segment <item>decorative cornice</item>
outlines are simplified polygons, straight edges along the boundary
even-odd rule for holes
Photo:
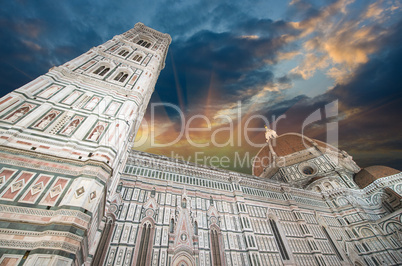
[[[0,234],[24,236],[37,237],[45,237],[50,236],[65,237],[71,239],[75,241],[80,242],[82,241],[83,237],[73,234],[69,232],[57,231],[49,230],[42,232],[38,232],[22,230],[10,229],[0,229]]]
[[[71,253],[76,253],[78,250],[80,246],[78,245],[74,245],[67,242],[61,241],[53,241],[45,240],[34,242],[30,242],[18,240],[8,240],[0,239],[0,247],[9,249],[12,248],[30,250],[41,248],[44,249],[59,249],[64,250]]]
[[[15,213],[27,215],[32,215],[46,217],[50,217],[50,218],[58,216],[66,216],[72,218],[77,218],[84,221],[85,222],[89,223],[91,219],[90,215],[85,214],[80,211],[74,210],[69,210],[63,209],[52,211],[54,210],[44,210],[35,208],[31,208],[15,206],[4,205],[0,205],[0,212],[7,213]]]
[[[147,26],[140,22],[139,22],[137,23],[136,23],[133,29],[140,29],[157,36],[158,37],[162,39],[167,39],[169,42],[170,45],[171,41],[172,40],[170,35],[166,33],[162,33],[158,31]]]
[[[115,85],[111,83],[105,82],[92,77],[88,75],[83,75],[80,73],[76,73],[64,66],[58,66],[60,67],[55,67],[50,70],[46,75],[52,75],[52,74],[58,77],[59,78],[61,78],[60,75],[86,83],[97,86],[98,88],[102,88],[103,90],[108,89],[114,90],[119,93],[123,95],[132,95],[136,93],[137,92],[128,88]],[[135,95],[140,98],[138,102],[143,102],[143,97],[140,93]]]
[[[101,161],[96,161],[91,159],[84,161],[75,160],[58,156],[41,153],[35,151],[25,150],[11,147],[1,146],[0,144],[0,152],[4,152],[10,154],[18,156],[22,155],[40,160],[50,161],[58,163],[65,163],[73,165],[79,167],[83,167],[85,173],[90,173],[96,176],[99,176],[99,171],[89,171],[84,167],[87,166],[100,167],[109,175],[112,173],[113,169],[107,164]],[[46,167],[42,165],[39,166],[38,164],[25,162],[15,163],[9,159],[6,159],[0,156],[0,162],[7,164],[29,167],[33,169],[39,168],[44,170]],[[63,170],[64,175],[67,172],[72,175],[80,175],[83,171],[73,171]],[[57,168],[51,167],[46,168],[50,171],[57,171]]]

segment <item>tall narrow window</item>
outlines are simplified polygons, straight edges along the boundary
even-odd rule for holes
[[[218,233],[216,229],[211,229],[211,249],[213,262],[213,266],[221,266],[220,248],[219,245]]]
[[[140,62],[142,60],[143,56],[136,54],[133,58],[134,61]]]
[[[198,235],[198,224],[196,220],[194,223],[194,235]]]
[[[114,78],[115,81],[124,82],[127,78],[128,76],[129,75],[123,72],[121,72]]]
[[[173,217],[170,221],[170,227],[169,225],[170,231],[170,233],[174,233],[174,221]]]
[[[109,245],[110,244],[108,244],[112,235],[114,227],[114,220],[112,217],[108,217],[108,219],[103,230],[102,235],[97,248],[94,259],[93,260],[93,265],[102,265],[106,251]]]
[[[182,208],[186,208],[187,204],[187,200],[184,198],[182,201]]]
[[[123,82],[127,79],[128,75],[129,74],[124,74],[119,81],[122,82]]]
[[[326,236],[335,252],[338,257],[342,262],[343,260],[343,259],[336,246],[329,234],[325,227],[323,225],[322,228]]]
[[[136,266],[145,266],[146,264],[149,247],[150,238],[151,230],[151,224],[146,223],[146,224],[143,225],[140,242],[139,243],[140,246],[139,246],[137,258],[137,262]]]
[[[96,70],[95,69],[94,74],[98,74],[103,70],[105,69],[105,66],[101,66]]]
[[[110,69],[111,68],[106,68],[102,70],[99,74],[100,76],[104,76]]]
[[[289,260],[289,256],[283,241],[278,229],[276,223],[273,219],[269,219],[270,224],[273,232],[274,234],[275,240],[279,248],[281,256],[283,260]]]
[[[122,77],[124,73],[122,72],[120,72],[114,79],[114,80],[119,81],[121,77]]]

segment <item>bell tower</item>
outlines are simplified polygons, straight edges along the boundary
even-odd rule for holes
[[[104,215],[108,191],[114,191],[119,181],[119,173],[127,158],[127,152],[131,147],[159,75],[163,68],[171,37],[148,27],[138,22],[135,27],[105,43],[60,66],[51,68],[48,72],[0,99],[0,256],[5,262],[24,263],[28,265],[80,265],[91,260],[99,242],[100,228]]]

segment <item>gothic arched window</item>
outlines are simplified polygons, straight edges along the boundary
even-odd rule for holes
[[[104,68],[99,74],[100,76],[104,76],[110,69],[111,68]]]
[[[134,61],[140,62],[142,59],[144,57],[138,54],[136,54],[133,58]]]
[[[335,252],[338,258],[342,261],[343,261],[343,259],[333,240],[332,239],[332,238],[325,227],[323,226],[322,225],[322,230],[323,230],[327,238],[330,243],[331,246]]]
[[[118,54],[118,55],[125,56],[129,53],[129,52],[123,49],[124,50],[121,50]]]
[[[101,66],[92,73],[97,74],[98,74],[103,70],[105,69],[105,66]]]
[[[194,223],[194,235],[198,235],[198,224],[196,220]]]
[[[215,266],[221,266],[221,254],[220,250],[218,233],[217,229],[213,228],[212,228],[210,232],[211,238],[211,250],[213,262],[212,265]]]
[[[115,81],[124,82],[127,78],[128,76],[129,75],[123,72],[121,72],[114,78]]]
[[[109,245],[109,242],[113,232],[115,223],[114,218],[115,217],[109,216],[107,219],[105,226],[103,230],[102,235],[97,248],[93,261],[94,265],[101,265]]]
[[[187,200],[184,198],[182,201],[182,208],[186,208],[187,204]]]
[[[137,44],[142,46],[148,48],[151,46],[151,42],[142,40],[139,40],[137,43]]]
[[[169,227],[170,233],[174,233],[174,220],[173,217],[170,221],[170,223]]]
[[[153,236],[151,236],[152,231],[152,227],[150,223],[148,222],[147,222],[143,224],[142,228],[141,237],[138,243],[139,245],[136,262],[137,260],[136,266],[145,266],[147,263],[147,258],[150,253],[152,246],[150,244],[152,241]]]
[[[272,220],[274,219],[269,219],[270,224],[273,232],[274,234],[275,240],[278,246],[281,256],[283,260],[289,260],[289,256],[283,241],[277,226],[276,221]]]

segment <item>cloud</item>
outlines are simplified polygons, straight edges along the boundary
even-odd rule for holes
[[[399,2],[378,1],[372,2],[344,0],[312,1],[295,0],[288,5],[281,2],[254,1],[253,4],[237,1],[229,3],[195,0],[184,2],[165,1],[155,2],[121,1],[117,3],[100,0],[95,3],[73,0],[68,2],[45,1],[40,3],[13,1],[4,3],[0,15],[0,36],[1,40],[0,83],[3,93],[19,87],[46,71],[54,65],[60,65],[122,32],[129,29],[138,21],[163,32],[171,34],[173,41],[170,47],[165,69],[161,73],[150,103],[167,102],[179,105],[187,119],[196,114],[203,114],[210,118],[213,129],[222,129],[228,125],[223,119],[215,119],[221,114],[233,118],[235,125],[244,125],[246,119],[254,115],[261,114],[269,118],[287,115],[278,124],[279,133],[301,130],[301,123],[307,115],[334,100],[339,100],[342,147],[353,152],[364,166],[369,162],[370,144],[378,145],[378,162],[386,162],[387,151],[396,156],[400,153],[399,133],[394,130],[400,105],[398,62],[400,54],[396,51],[402,41],[395,36],[402,35],[397,20],[401,10]],[[159,143],[176,138],[180,128],[180,122],[174,110],[160,108],[157,118],[157,126],[148,129],[156,134]],[[166,154],[170,149],[190,155],[197,149],[187,149],[189,143],[184,139],[168,149],[151,147],[148,143],[144,144],[143,150]],[[325,120],[308,128],[310,134],[319,138],[323,137]],[[233,153],[233,147],[211,148],[209,153],[216,154]],[[202,143],[210,139],[211,135],[207,133],[200,134],[192,133],[191,138]],[[254,142],[264,142],[263,133],[249,133]],[[250,125],[262,129],[264,121],[256,118]],[[242,120],[237,120],[237,101],[241,101]],[[257,152],[246,144],[238,149],[244,152]],[[220,142],[224,142],[226,131],[216,136]],[[194,121],[194,126],[205,126],[202,120]],[[319,88],[311,98],[303,94],[311,95],[312,87]],[[333,79],[335,85],[329,86]]]
[[[315,109],[311,107],[322,108],[326,104],[335,100],[339,101],[340,113],[339,120],[339,133],[340,147],[353,155],[360,166],[365,167],[375,164],[383,164],[402,169],[402,165],[399,159],[402,152],[402,144],[400,136],[402,126],[399,122],[402,109],[402,93],[400,89],[402,78],[399,71],[402,67],[402,49],[400,45],[402,38],[402,21],[390,27],[388,36],[383,40],[382,50],[376,53],[365,63],[356,68],[353,76],[345,84],[339,84],[329,91],[321,95],[292,107],[293,112],[288,111],[287,115],[295,114],[293,121],[303,121],[304,114],[308,114]],[[326,128],[323,122],[320,127],[310,128],[309,135],[325,141]],[[291,125],[282,124],[288,130]]]
[[[383,14],[385,9],[384,5],[381,1],[365,6],[361,2],[359,10],[355,8],[353,1],[347,0],[338,0],[327,6],[319,7],[315,7],[304,1],[297,1],[293,3],[297,12],[298,16],[302,17],[301,21],[292,24],[296,29],[300,29],[302,32],[299,37],[303,47],[305,56],[300,64],[290,71],[297,76],[307,79],[312,78],[317,70],[324,70],[330,78],[334,78],[336,82],[345,82],[359,65],[367,62],[370,56],[381,48],[383,44],[382,39],[389,34],[389,23],[392,23],[393,16],[389,16],[379,24],[378,21],[380,17],[384,18]]]

